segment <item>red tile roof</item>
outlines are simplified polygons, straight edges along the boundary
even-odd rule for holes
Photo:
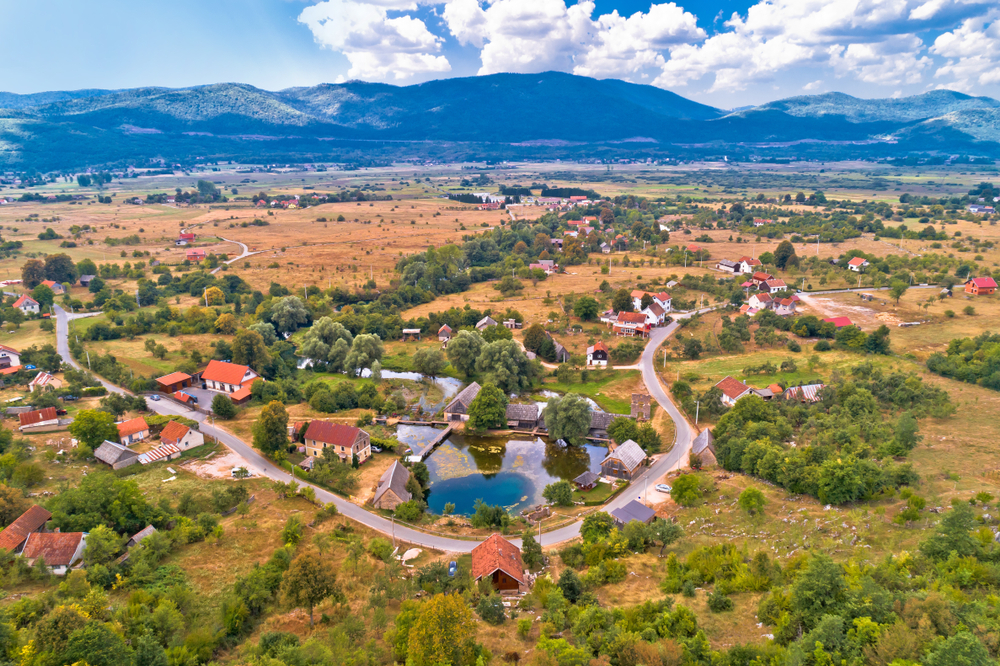
[[[19,366],[10,366],[6,368],[0,369],[0,375],[6,375],[15,373],[23,369],[23,366],[17,365]]]
[[[317,420],[313,420],[310,424],[305,434],[305,439],[318,441],[337,446],[342,446],[349,447],[353,445],[360,431],[357,427]]]
[[[184,403],[188,402],[192,399],[190,395],[181,391],[178,391],[173,394],[174,398]]]
[[[222,361],[212,360],[202,375],[202,380],[210,380],[227,384],[236,385],[241,385],[250,368],[244,365],[239,365]]]
[[[438,334],[445,333],[451,333],[452,329],[446,323],[439,328]]]
[[[1,344],[0,345],[0,351],[5,351],[12,354],[20,356],[21,352],[11,347]]]
[[[853,325],[853,322],[849,318],[845,316],[839,317],[827,318],[822,321],[829,322],[834,324],[836,328],[839,328]]]
[[[776,395],[783,393],[784,389],[778,384],[772,384],[767,387]]]
[[[56,408],[52,407],[42,409],[19,414],[20,426],[32,425],[43,421],[54,420],[58,418]]]
[[[174,384],[183,382],[192,379],[191,375],[181,372],[174,372],[156,379],[156,381],[162,385],[168,386]]]
[[[772,279],[772,275],[762,272],[758,271],[753,274],[752,279],[756,281],[766,281]]]
[[[860,257],[855,257],[848,262],[849,265],[854,266],[860,266],[867,262],[866,258]]]
[[[981,277],[977,278],[973,278],[967,281],[967,283],[972,282],[977,288],[997,288],[997,284],[993,278],[989,277]]]
[[[0,533],[0,549],[9,551],[13,551],[24,542],[29,534],[43,527],[50,518],[52,514],[44,508],[35,504],[16,519]]]
[[[163,429],[160,436],[162,441],[166,443],[175,443],[185,436],[190,429],[188,426],[176,421],[170,421]]]
[[[646,316],[640,313],[628,312],[619,312],[617,318],[617,323],[621,324],[623,323],[642,324],[646,322]]]
[[[84,536],[83,532],[75,532],[71,533],[33,533],[28,536],[26,544],[22,554],[25,558],[32,559],[43,557],[47,566],[68,566],[72,563],[72,559]]]
[[[761,265],[760,260],[746,256],[742,256],[738,261],[738,263],[743,263],[745,262],[752,266]]]
[[[499,569],[522,584],[524,584],[524,566],[519,549],[500,535],[495,533],[472,550],[472,574],[475,581],[492,574]]]
[[[731,399],[735,399],[747,391],[750,387],[728,375],[714,386],[718,387],[722,392],[722,393]]]
[[[659,300],[663,302],[670,301],[671,297],[668,293],[664,292],[659,292],[659,293],[655,295]]]
[[[231,400],[236,401],[241,401],[250,397],[251,395],[251,386],[244,386],[230,394]]]
[[[136,418],[117,424],[119,437],[125,437],[145,431],[149,431],[149,427],[143,417],[136,417]]]
[[[771,288],[777,288],[781,287],[782,288],[787,286],[785,282],[781,279],[773,278],[775,279],[770,279],[765,282],[766,285]]]
[[[15,301],[13,307],[16,308],[22,307],[21,306],[26,303],[32,303],[38,305],[37,301],[26,295],[23,295]]]
[[[596,341],[592,348],[594,352],[599,351],[603,351],[607,353],[608,349],[602,341]]]
[[[630,295],[633,298],[637,298],[641,299],[643,296],[647,294],[647,292],[642,290],[633,290]]]
[[[46,286],[50,288],[54,288],[57,283],[55,281],[51,280],[46,280],[41,282],[41,284]]]
[[[759,292],[761,293],[754,294],[751,298],[755,297],[758,302],[763,302],[765,303],[773,300],[769,293],[764,292]]]

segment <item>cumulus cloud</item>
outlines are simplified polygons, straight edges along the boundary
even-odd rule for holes
[[[358,2],[351,0],[328,0],[303,10],[297,20],[309,27],[316,41],[324,47],[343,53],[351,63],[348,77],[372,79],[405,79],[419,73],[437,73],[450,71],[451,67],[446,57],[434,54],[440,51],[442,39],[432,34],[422,20],[405,15],[390,18],[387,10],[411,10],[417,7],[411,2],[397,2],[386,0],[379,2]]]
[[[951,86],[966,90],[972,90],[978,85],[994,84],[1000,82],[1000,11],[994,10],[986,16],[965,20],[959,28],[942,34],[936,38],[930,52],[946,59],[946,63],[937,69],[934,76],[938,79],[950,79]]]

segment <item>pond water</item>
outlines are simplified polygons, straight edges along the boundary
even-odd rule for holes
[[[588,445],[564,448],[555,443],[547,443],[541,439],[525,440],[453,434],[425,460],[430,473],[430,484],[427,502],[432,512],[441,513],[446,503],[453,503],[457,514],[471,514],[477,498],[491,505],[500,505],[514,512],[543,502],[542,493],[546,485],[562,479],[570,480],[589,470],[600,472],[600,462],[606,455],[606,447]],[[402,425],[398,434],[401,443],[410,437],[415,444],[433,438],[438,431],[432,428],[415,427],[413,432],[404,432]]]
[[[430,380],[442,390],[443,398],[438,402],[434,403],[428,402],[426,392],[419,400],[420,408],[426,412],[436,412],[445,407],[452,397],[460,391],[463,385],[461,380],[449,377],[437,377]],[[382,369],[382,379],[398,379],[409,380],[418,382],[427,379],[424,374],[413,372],[400,372]],[[300,369],[311,367],[313,363],[312,359],[301,358],[297,364]],[[370,378],[371,370],[366,368],[361,371],[361,378]]]

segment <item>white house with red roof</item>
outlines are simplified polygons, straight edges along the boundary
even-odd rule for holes
[[[754,272],[750,279],[750,282],[759,287],[763,285],[769,280],[774,279],[774,276],[764,272],[758,271]]]
[[[645,314],[637,312],[623,312],[618,313],[617,317],[613,325],[614,332],[618,335],[628,337],[647,337],[649,333],[650,327]]]
[[[864,268],[870,265],[867,259],[860,257],[855,257],[850,260],[847,265],[850,270],[856,272],[863,272]]]
[[[647,323],[651,326],[658,326],[665,323],[666,313],[664,309],[654,299],[642,312],[646,317]]]
[[[40,310],[39,303],[26,294],[19,297],[14,303],[13,307],[21,310],[25,315],[38,314]]]
[[[774,301],[774,312],[780,316],[789,316],[796,313],[796,299],[790,297]]]
[[[607,366],[609,359],[609,351],[602,341],[597,341],[594,345],[587,348],[587,366]]]
[[[758,260],[751,257],[743,256],[738,260],[739,268],[739,272],[744,273],[754,273],[762,263]]]
[[[149,437],[150,433],[149,427],[142,416],[117,424],[119,439],[123,446],[129,446],[135,443],[143,440]]]
[[[727,376],[715,385],[722,392],[721,402],[728,407],[733,407],[739,399],[755,393],[753,388],[729,376]]]
[[[782,280],[778,278],[773,278],[765,281],[760,287],[762,290],[767,289],[768,293],[773,294],[788,289],[786,283]]]
[[[768,293],[762,292],[753,294],[748,300],[748,303],[750,307],[757,310],[770,309],[773,305],[773,299]]]
[[[20,360],[20,352],[17,350],[5,345],[0,344],[0,369],[11,367],[16,367],[21,365]]]
[[[30,392],[57,389],[61,388],[63,384],[61,380],[46,372],[41,371],[29,382],[28,387]]]
[[[249,389],[253,382],[262,379],[259,374],[247,366],[235,364],[223,361],[212,360],[202,374],[202,379],[208,389],[231,394],[235,394],[245,389],[249,398]]]

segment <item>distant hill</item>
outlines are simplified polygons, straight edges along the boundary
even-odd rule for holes
[[[751,153],[769,156],[855,157],[935,150],[993,155],[1000,150],[1000,101],[937,90],[909,98],[865,100],[838,93],[796,97],[729,113],[651,86],[550,72],[539,74],[507,74],[438,80],[406,87],[359,81],[269,92],[244,84],[219,84],[180,89],[144,88],[116,91],[88,90],[18,95],[0,92],[0,164],[51,170],[158,158],[185,163],[198,156],[214,159],[371,162],[410,157],[440,159],[529,159],[542,157],[691,156]]]

